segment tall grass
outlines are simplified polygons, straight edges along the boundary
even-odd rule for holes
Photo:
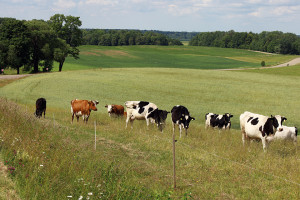
[[[300,107],[298,89],[300,84],[298,76],[278,75],[272,68],[269,74],[262,74],[254,72],[233,72],[196,70],[144,69],[103,69],[35,75],[10,84],[0,89],[0,95],[18,102],[22,107],[2,99],[0,125],[2,129],[1,135],[6,134],[2,147],[6,160],[13,166],[17,166],[21,159],[29,169],[23,171],[17,167],[13,176],[18,183],[22,197],[34,199],[54,199],[58,197],[65,198],[69,195],[78,198],[93,191],[93,197],[105,194],[102,198],[115,199],[165,199],[169,198],[178,199],[184,198],[205,199],[300,199],[300,187],[299,152],[296,147],[289,143],[277,142],[271,144],[267,153],[263,153],[261,143],[254,142],[243,148],[238,124],[238,115],[246,110],[266,115],[273,114],[285,115],[288,119],[287,125],[296,125],[300,123],[297,113]],[[122,104],[127,100],[146,100],[156,103],[160,108],[170,110],[174,105],[182,104],[188,107],[192,116],[196,118],[191,124],[187,137],[178,138],[178,130],[176,130],[176,156],[178,189],[172,191],[172,130],[169,116],[163,134],[154,125],[147,128],[144,121],[135,121],[132,129],[125,129],[125,118],[108,118],[104,106],[108,103]],[[92,112],[89,123],[85,125],[82,120],[71,125],[70,102],[73,98],[96,99],[100,101],[97,112]],[[232,131],[204,130],[204,114],[207,112],[223,113],[228,111],[234,114]],[[35,100],[42,96],[47,99],[47,107],[46,120],[33,118]],[[97,121],[97,150],[93,150],[94,140],[93,121]],[[297,66],[291,68],[297,73]],[[32,179],[28,180],[27,174],[31,175]],[[46,186],[45,193],[41,190]]]
[[[16,182],[20,196],[24,199],[66,199],[71,196],[75,199],[82,197],[93,199],[140,199],[143,197],[153,198],[161,194],[142,186],[137,183],[127,182],[131,178],[136,176],[136,172],[123,166],[126,162],[121,164],[117,163],[117,157],[123,154],[123,150],[116,143],[111,155],[112,143],[107,143],[103,139],[94,151],[91,139],[86,139],[89,132],[82,129],[76,130],[77,129],[62,126],[50,120],[36,119],[31,113],[27,113],[25,108],[4,99],[0,99],[1,152],[4,158],[6,164],[10,169],[10,176]]]

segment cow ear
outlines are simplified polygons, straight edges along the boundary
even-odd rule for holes
[[[108,106],[106,103],[105,107],[107,108]]]
[[[271,118],[273,118],[273,115],[271,115]]]
[[[230,115],[230,117],[233,117],[235,115]]]
[[[282,118],[282,122],[286,121],[287,119],[288,118],[284,117]]]
[[[195,120],[195,118],[193,117],[191,117],[191,120]]]

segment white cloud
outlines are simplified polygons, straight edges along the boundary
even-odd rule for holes
[[[76,7],[77,4],[72,0],[59,0],[53,3],[54,7],[53,10],[58,11],[60,11],[68,9],[75,7]]]
[[[107,5],[113,6],[118,4],[119,2],[116,0],[86,0],[81,2],[88,5],[100,5],[109,6]]]

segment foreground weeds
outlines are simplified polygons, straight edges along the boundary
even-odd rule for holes
[[[277,142],[272,143],[266,153],[262,152],[262,142],[253,142],[243,148],[240,130],[221,131],[210,129],[206,130],[200,120],[192,122],[187,136],[178,137],[178,129],[176,129],[176,172],[177,188],[173,190],[172,128],[169,117],[165,128],[162,134],[155,126],[146,127],[145,121],[135,121],[132,128],[125,129],[125,118],[109,118],[106,114],[99,112],[92,112],[89,123],[84,125],[81,118],[79,122],[70,123],[71,117],[70,111],[51,107],[47,110],[46,119],[36,119],[33,114],[32,107],[19,105],[0,98],[0,128],[1,153],[9,172],[9,176],[16,183],[18,192],[21,198],[26,199],[300,199],[300,160],[298,148],[291,143]],[[96,150],[94,131],[94,122],[96,122]],[[99,110],[105,107],[98,105]]]
[[[167,195],[156,191],[152,191],[146,187],[134,183],[126,182],[135,172],[121,167],[114,159],[114,155],[111,155],[110,160],[108,155],[102,156],[103,149],[110,149],[112,145],[103,143],[95,152],[86,141],[77,136],[76,130],[60,126],[49,120],[35,118],[32,113],[27,113],[17,104],[0,99],[0,128],[1,151],[5,164],[9,170],[9,175],[17,185],[19,195],[24,199],[85,199],[150,199],[158,196],[167,197]],[[122,153],[117,149],[113,149],[116,154]]]

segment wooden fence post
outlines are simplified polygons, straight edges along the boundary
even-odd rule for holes
[[[175,163],[176,165],[175,160],[175,141],[176,143],[175,139],[175,135],[173,132],[173,175],[174,187],[175,190],[176,186],[176,166]]]

